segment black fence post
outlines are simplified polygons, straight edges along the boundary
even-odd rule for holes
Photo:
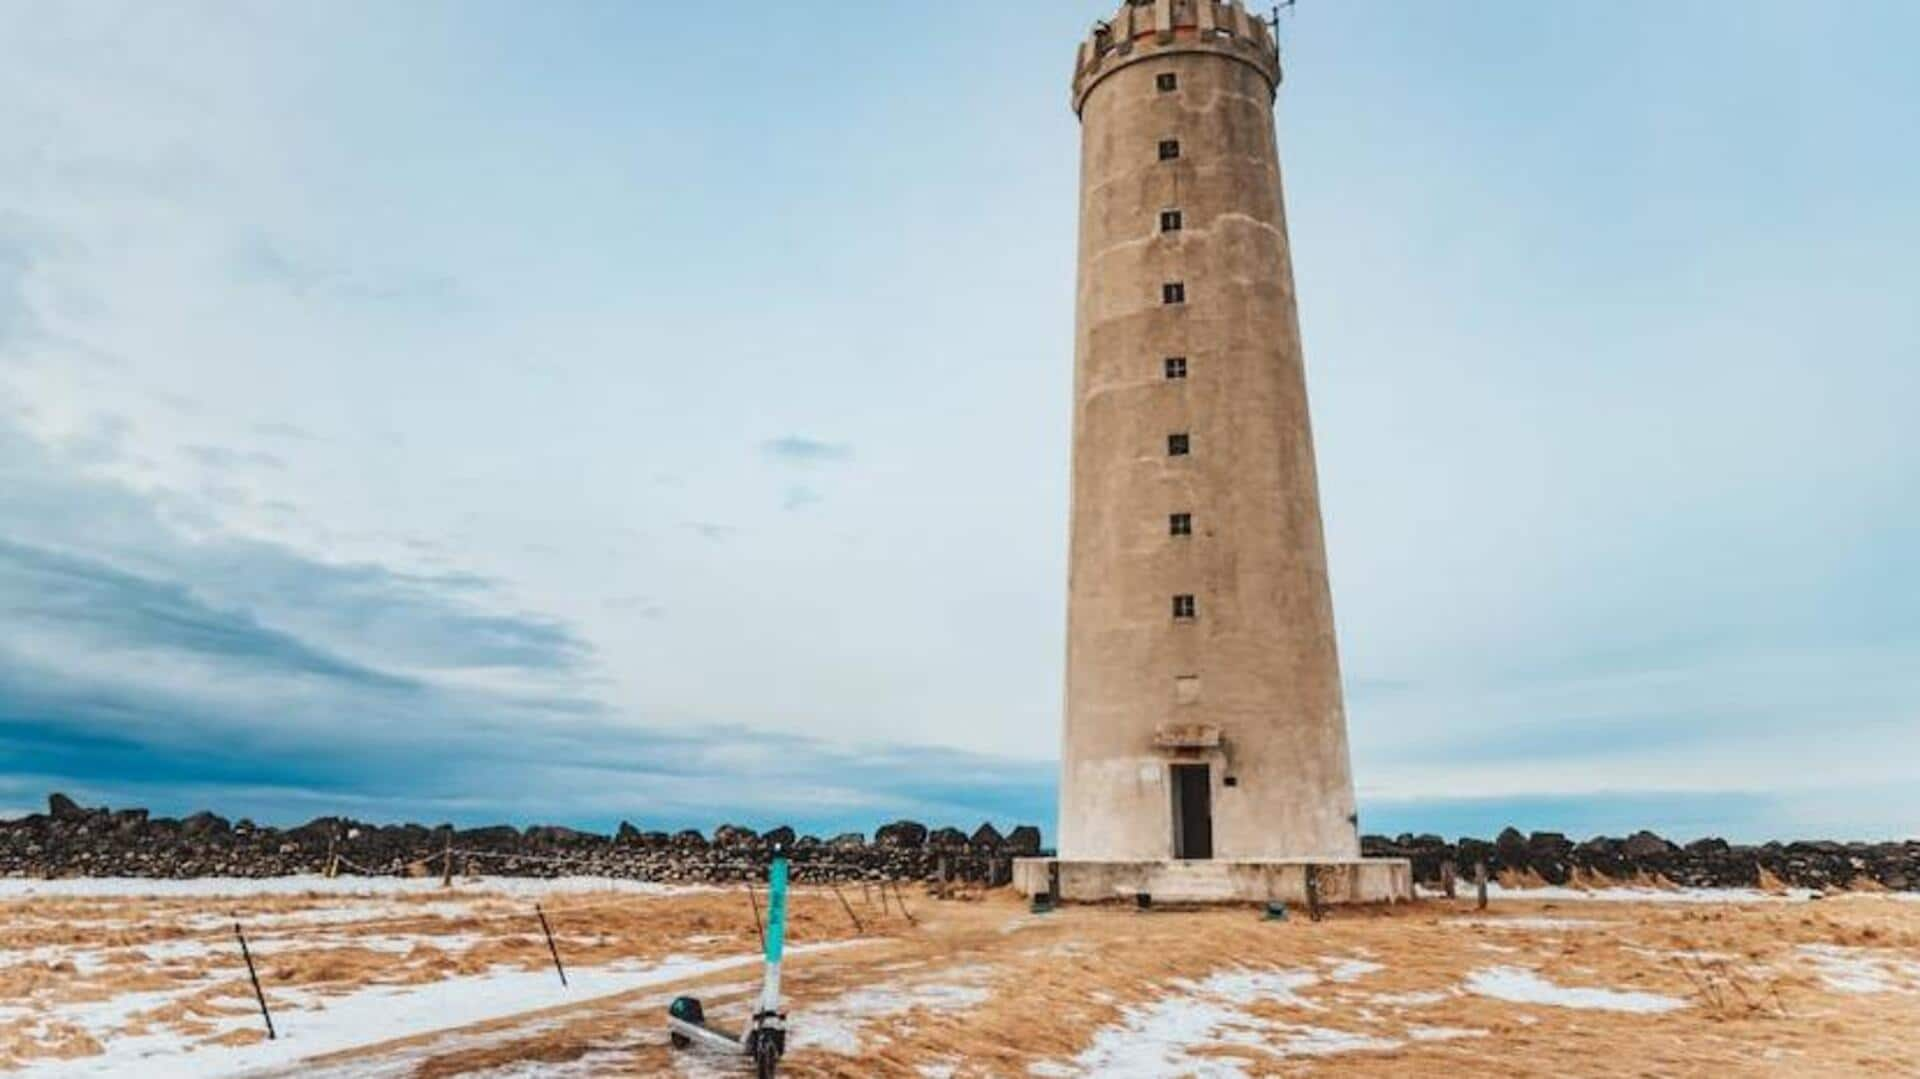
[[[276,1040],[277,1036],[251,954],[239,922],[235,921],[234,928],[258,1003],[267,1031],[268,1041]]]
[[[546,938],[547,943],[563,988],[567,987],[568,982],[549,923],[540,904],[536,903],[536,912]]]

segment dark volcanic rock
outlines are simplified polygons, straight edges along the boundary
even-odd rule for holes
[[[516,849],[520,846],[521,834],[517,829],[502,825],[465,830],[455,833],[453,840],[455,846],[470,849]]]
[[[1628,838],[1623,845],[1622,852],[1625,857],[1637,861],[1644,861],[1662,857],[1677,849],[1673,844],[1651,832],[1643,830]]]
[[[1036,826],[1022,825],[1014,828],[1007,838],[1006,848],[1009,853],[1022,856],[1038,855],[1042,848],[1042,834]]]
[[[182,833],[188,837],[204,836],[219,836],[230,832],[230,825],[225,819],[207,811],[202,811],[182,820]]]
[[[925,845],[929,833],[925,826],[916,822],[903,820],[883,826],[875,832],[875,843],[882,846],[912,848],[917,848]]]
[[[79,821],[87,819],[89,813],[63,793],[56,792],[49,795],[49,816],[55,821]]]
[[[715,829],[713,837],[713,846],[726,848],[749,847],[758,844],[760,837],[754,830],[740,826],[724,824]]]
[[[1525,869],[1527,863],[1528,849],[1526,837],[1515,828],[1509,827],[1501,832],[1494,842],[1495,851],[1501,868],[1517,870]]]
[[[474,828],[456,832],[449,826],[375,825],[329,816],[284,831],[228,822],[207,811],[181,821],[149,817],[142,809],[83,808],[64,797],[51,797],[48,814],[0,822],[0,876],[262,877],[321,873],[337,858],[341,872],[364,875],[436,875],[445,869],[444,851],[454,847],[454,871],[517,876],[602,876],[670,882],[762,880],[775,845],[789,846],[797,879],[809,882],[939,878],[1004,885],[1014,857],[1039,854],[1044,836],[1030,824],[1003,836],[986,824],[969,836],[949,827],[931,833],[918,822],[897,821],[880,829],[872,843],[856,832],[825,842],[778,827],[762,837],[735,825],[717,829],[713,846],[698,832],[642,832],[626,821],[612,837],[555,826]],[[1891,889],[1920,889],[1920,842],[1867,844],[1814,841],[1746,846],[1705,838],[1682,848],[1646,831],[1625,840],[1600,836],[1577,843],[1558,833],[1508,830],[1492,842],[1467,837],[1451,843],[1435,835],[1365,836],[1361,847],[1368,856],[1409,858],[1418,880],[1432,886],[1450,861],[1462,881],[1470,881],[1477,861],[1494,871],[1532,872],[1553,883],[1588,874],[1624,881],[1655,875],[1691,887],[1753,886],[1765,875],[1799,888],[1838,889],[1870,882]]]

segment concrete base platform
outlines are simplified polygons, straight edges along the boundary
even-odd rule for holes
[[[1014,888],[1030,897],[1051,892],[1057,887],[1058,899],[1073,902],[1131,901],[1142,892],[1161,902],[1224,903],[1281,901],[1302,905],[1307,903],[1307,875],[1314,873],[1320,903],[1327,905],[1393,903],[1413,900],[1411,861],[1399,859],[1236,861],[1164,861],[1120,862],[1025,858],[1014,861]]]

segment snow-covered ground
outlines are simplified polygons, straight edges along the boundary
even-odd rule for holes
[[[1803,945],[1797,950],[1812,966],[1828,987],[1838,992],[1853,994],[1902,993],[1920,995],[1920,951],[1898,952],[1834,945]]]
[[[552,971],[530,972],[509,969],[412,986],[371,988],[340,997],[280,991],[273,995],[278,1040],[246,1046],[194,1045],[172,1034],[102,1037],[105,1053],[81,1059],[34,1064],[17,1073],[23,1079],[88,1076],[137,1076],[159,1079],[226,1076],[295,1063],[305,1058],[625,992],[759,963],[757,954],[705,960],[674,957],[652,964],[624,964],[570,971],[570,987],[563,988]],[[165,1002],[166,994],[134,994],[98,1004],[59,1010],[58,1018],[102,1035],[123,1027],[134,1012]],[[258,1014],[234,1016],[220,1022],[221,1032],[258,1027]]]
[[[793,968],[793,1051],[830,1069],[872,1057],[927,1076],[966,1071],[988,1038],[1002,1044],[1015,1016],[1055,1025],[1025,1054],[994,1044],[1000,1073],[1051,1076],[1230,1076],[1304,1067],[1337,1055],[1358,1072],[1379,1052],[1450,1061],[1469,1074],[1477,1053],[1504,1060],[1512,1029],[1658,1030],[1677,1045],[1714,1011],[1684,976],[1684,964],[1737,964],[1737,977],[1895,1016],[1920,1006],[1920,953],[1911,948],[1913,907],[1846,896],[1807,908],[1660,909],[1666,903],[1779,901],[1753,893],[1628,892],[1651,908],[1558,906],[1600,893],[1535,889],[1496,895],[1503,905],[1481,914],[1467,901],[1308,922],[1263,923],[1249,910],[1165,914],[1073,908],[1040,917],[1007,896],[925,906],[875,933],[871,916],[857,948]],[[441,890],[437,880],[302,880],[52,882],[0,882],[0,1072],[27,1077],[316,1075],[399,1079],[431,1061],[493,1079],[647,1072],[703,1077],[735,1073],[666,1049],[658,1018],[665,1001],[695,978],[715,1020],[738,1025],[749,1008],[758,959],[747,899],[738,892],[582,881],[486,880]],[[260,1017],[231,933],[236,909],[249,930],[280,1039],[259,1041]],[[837,898],[816,894],[801,955],[854,943]],[[544,897],[572,983],[562,988],[531,910]],[[382,1045],[315,1071],[310,1058]]]
[[[80,878],[49,880],[0,877],[0,900],[55,897],[134,898],[227,898],[321,896],[351,898],[462,895],[488,895],[517,898],[594,893],[659,896],[713,890],[706,886],[670,885],[603,878],[569,878],[541,879],[506,877],[457,878],[451,890],[442,887],[439,878],[349,877],[329,878],[315,875],[256,879],[204,878],[175,880],[132,878]]]
[[[0,927],[16,945],[0,944],[0,989],[15,996],[0,1006],[0,1071],[23,1076],[218,1076],[289,1064],[305,1058],[683,980],[760,962],[748,934],[689,933],[616,950],[606,942],[645,933],[654,899],[711,896],[712,890],[599,879],[469,879],[443,889],[438,880],[298,877],[266,880],[0,880]],[[243,922],[271,1005],[277,1040],[258,1041],[263,1025],[231,928]],[[564,988],[547,958],[533,902],[545,899],[561,953],[579,958]],[[10,1045],[24,1059],[10,1072],[3,1058]],[[73,900],[100,900],[75,910]]]
[[[1125,1009],[1121,1022],[1095,1032],[1090,1047],[1071,1060],[1033,1065],[1029,1074],[1046,1077],[1100,1076],[1115,1079],[1156,1079],[1172,1075],[1231,1076],[1246,1074],[1241,1062],[1214,1054],[1220,1048],[1279,1059],[1398,1049],[1400,1041],[1271,1017],[1272,1009],[1324,1014],[1326,1007],[1299,994],[1323,981],[1321,973],[1302,969],[1242,969],[1218,973],[1203,979],[1175,981],[1162,999]],[[1333,960],[1332,981],[1351,982],[1383,968],[1363,961]]]
[[[1520,900],[1558,902],[1604,902],[1660,904],[1725,904],[1806,902],[1821,894],[1809,889],[1795,888],[1776,893],[1752,889],[1731,889],[1619,887],[1588,889],[1552,886],[1532,888],[1507,888],[1491,882],[1488,887],[1489,900]],[[1415,890],[1420,897],[1432,899],[1445,898],[1440,889],[1419,885]],[[1476,886],[1464,880],[1458,885],[1457,893],[1460,898],[1472,897]]]
[[[1466,990],[1473,994],[1509,1002],[1562,1008],[1654,1014],[1677,1010],[1687,1006],[1685,1001],[1658,994],[1593,987],[1566,987],[1555,984],[1534,971],[1515,967],[1494,967],[1471,972],[1464,983]]]

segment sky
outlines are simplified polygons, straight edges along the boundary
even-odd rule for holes
[[[292,823],[329,813],[376,819],[868,828],[892,818],[1051,825],[1061,699],[1078,135],[1066,92],[1075,46],[1103,3],[517,4],[487,0],[273,4],[0,0],[0,524],[0,815],[36,810],[56,788],[84,801]],[[1903,2],[1301,2],[1281,23],[1288,75],[1277,110],[1363,828],[1479,835],[1502,828],[1739,838],[1920,836],[1920,136],[1920,8]]]

